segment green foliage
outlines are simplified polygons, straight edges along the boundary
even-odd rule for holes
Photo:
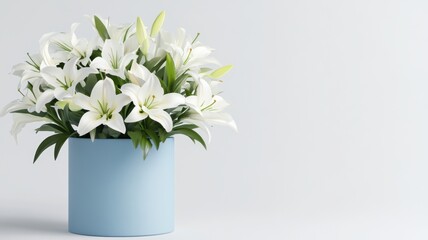
[[[181,75],[175,80],[173,85],[172,92],[179,93],[180,93],[181,90],[183,86],[186,81],[189,77],[190,77],[186,72]]]
[[[106,39],[110,39],[110,38],[109,34],[105,26],[101,20],[96,16],[94,16],[94,21],[95,27],[99,35],[103,40],[104,42]]]
[[[168,52],[166,55],[166,63],[164,77],[166,88],[167,88],[167,92],[171,92],[173,90],[176,77],[176,71],[174,62],[170,54]]]
[[[63,145],[69,137],[77,135],[71,125],[72,121],[74,123],[79,121],[80,117],[81,117],[79,113],[70,112],[67,104],[64,109],[60,109],[56,111],[51,105],[47,105],[47,111],[45,117],[51,120],[53,123],[48,123],[43,125],[36,130],[36,132],[47,131],[56,133],[53,135],[48,137],[40,144],[35,153],[33,162],[35,163],[41,154],[48,148],[53,145],[55,145],[54,152],[54,159],[56,160],[61,149]],[[34,114],[30,113],[27,111],[28,114]]]
[[[176,127],[170,132],[167,135],[167,136],[171,136],[176,134],[180,134],[184,135],[188,137],[195,143],[195,141],[198,141],[206,150],[207,148],[206,144],[205,142],[201,136],[197,132],[192,129],[197,127],[194,125],[182,125]]]
[[[152,139],[154,146],[155,144],[156,149],[159,149],[160,143],[160,138],[156,132],[154,130],[150,129],[146,129],[145,131],[149,138],[150,137]]]
[[[165,62],[166,61],[166,57],[156,57],[145,63],[145,67],[151,71],[152,72],[157,72],[160,68]]]
[[[43,152],[45,150],[51,146],[56,144],[54,154],[55,161],[57,157],[61,148],[64,143],[70,136],[66,134],[59,133],[48,137],[43,141],[41,143],[37,149],[34,157],[33,163],[35,163],[39,157]]]
[[[97,82],[98,80],[97,76],[93,74],[92,74],[88,76],[85,82],[85,86],[81,88],[83,88],[83,93],[88,96],[90,95],[93,88]],[[81,86],[80,84],[77,86]]]
[[[61,133],[65,131],[61,126],[55,124],[49,123],[47,123],[36,129],[36,133],[43,131],[58,133]]]
[[[153,145],[148,137],[148,136],[144,130],[139,130],[141,131],[128,131],[128,135],[131,139],[135,148],[140,147],[142,151],[143,155],[143,159],[146,159],[148,154],[151,149]],[[159,146],[159,142],[158,142],[154,144]],[[151,140],[155,141],[154,139]]]

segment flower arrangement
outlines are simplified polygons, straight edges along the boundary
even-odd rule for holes
[[[188,37],[184,29],[180,28],[173,34],[162,29],[165,13],[161,12],[154,21],[149,32],[140,17],[135,23],[122,26],[114,25],[108,20],[96,16],[92,17],[93,28],[97,33],[95,39],[78,38],[76,34],[77,24],[71,25],[71,32],[45,34],[40,41],[40,54],[28,54],[28,60],[13,67],[13,74],[19,77],[18,91],[22,96],[3,108],[2,114],[10,113],[13,117],[14,122],[11,132],[15,137],[27,123],[38,122],[42,124],[35,132],[46,131],[55,133],[41,142],[35,153],[34,163],[44,150],[54,145],[54,157],[56,160],[61,148],[68,138],[73,137],[92,138],[130,138],[136,148],[141,147],[145,159],[151,147],[157,147],[169,137],[180,133],[201,144],[206,148],[206,143],[197,130],[205,131],[209,142],[211,138],[209,126],[213,124],[225,125],[236,129],[236,124],[230,115],[223,111],[229,104],[220,96],[219,85],[223,82],[219,80],[233,67],[229,65],[220,67],[216,59],[211,56],[213,49],[203,45],[198,41],[199,33],[194,37]]]

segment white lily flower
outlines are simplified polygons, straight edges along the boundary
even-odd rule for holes
[[[122,117],[119,113],[124,106],[131,102],[127,95],[122,94],[116,95],[116,92],[114,82],[109,78],[105,78],[107,79],[98,81],[91,92],[91,96],[89,97],[80,93],[77,93],[74,99],[75,104],[88,111],[81,117],[77,130],[78,134],[82,136],[94,130],[101,125],[106,125],[115,130],[124,134],[127,131]]]
[[[28,114],[20,113],[12,113],[13,121],[13,125],[10,132],[13,137],[14,137],[16,142],[18,141],[17,138],[18,135],[26,125],[26,124],[30,123],[39,122],[50,122],[50,120],[48,118],[40,117]]]
[[[145,82],[145,81],[149,79],[153,79],[159,81],[155,74],[154,74],[148,70],[145,66],[139,64],[134,61],[132,62],[131,68],[128,72],[128,77],[132,83],[137,85],[142,86]]]
[[[3,108],[0,113],[0,117],[2,117],[8,113],[12,114],[13,118],[13,125],[10,132],[14,137],[17,142],[17,136],[27,123],[38,122],[42,121],[49,122],[49,119],[28,114],[24,113],[15,113],[15,111],[26,110],[30,113],[35,112],[35,107],[37,100],[41,93],[39,90],[39,86],[35,86],[33,91],[27,91],[26,95],[24,95],[22,99],[18,99],[11,102],[4,107]],[[45,107],[41,109],[43,112],[47,111]]]
[[[79,24],[74,22],[71,27],[71,33],[50,33],[46,34],[41,38],[40,42],[41,48],[41,52],[45,63],[50,66],[55,66],[59,63],[67,61],[75,56],[80,57],[80,62],[84,65],[88,64],[95,45],[93,41],[89,41],[83,38],[79,39],[76,35],[75,32]]]
[[[137,85],[130,83],[123,85],[121,89],[123,93],[130,97],[135,107],[124,121],[131,123],[140,121],[148,117],[162,125],[167,132],[171,131],[173,127],[173,123],[171,117],[164,109],[175,108],[186,101],[182,95],[175,93],[164,94],[164,91],[155,75],[154,77],[149,77],[141,87]]]
[[[12,70],[12,74],[19,77],[23,77],[23,76],[26,71],[39,72],[40,72],[41,66],[43,63],[43,59],[41,55],[39,54],[35,54],[33,55],[28,55],[29,59],[29,61],[24,62],[26,63],[21,63],[13,66]]]
[[[103,18],[99,16],[96,16],[103,24],[106,28],[111,40],[118,41],[120,41],[124,42],[129,36],[135,33],[135,27],[133,24],[127,25],[119,25],[113,24],[107,19]],[[95,24],[95,16],[87,16],[91,19],[93,28],[96,32],[97,30]]]
[[[137,39],[135,35],[136,29],[134,24],[126,25],[117,25],[113,24],[107,19],[105,19],[99,16],[97,16],[99,20],[103,23],[106,28],[109,35],[110,39],[116,42],[122,42],[124,45],[125,54],[128,53],[134,52],[138,49],[139,45]],[[91,18],[94,30],[97,31],[95,25],[94,16],[91,16]],[[102,40],[100,46],[102,49],[103,45]]]
[[[137,56],[134,52],[126,53],[125,55],[125,50],[123,42],[117,42],[109,39],[105,41],[102,50],[102,57],[98,57],[93,60],[90,66],[104,71],[109,74],[120,77],[120,78],[125,79],[125,75],[126,67],[131,61],[137,58]]]
[[[190,107],[191,109],[190,113],[187,118],[182,121],[190,123],[195,124],[205,130],[208,135],[210,142],[211,136],[207,124],[212,124],[223,125],[231,127],[237,132],[237,127],[235,122],[231,116],[223,111],[229,104],[220,96],[216,95],[213,96],[212,91],[208,83],[204,80],[200,78],[199,83],[196,91],[196,95],[190,96],[186,98],[186,105]]]
[[[210,56],[213,51],[213,49],[207,47],[202,45],[198,42],[194,42],[189,40],[184,29],[179,27],[175,36],[169,33],[165,32],[160,33],[159,47],[170,54],[173,58],[178,75],[189,69],[193,71],[198,72],[202,66],[209,64],[215,65],[219,65],[217,60]]]
[[[8,113],[12,113],[15,111],[22,110],[26,110],[31,113],[36,111],[36,104],[42,93],[40,90],[40,85],[35,84],[31,90],[29,88],[23,97],[20,99],[15,100],[11,102],[4,107],[3,108],[0,113],[0,118]],[[46,112],[46,107],[44,106],[43,105],[39,112]]]
[[[83,80],[91,74],[99,73],[96,69],[92,68],[81,68],[77,71],[77,64],[79,59],[75,57],[70,60],[66,62],[63,69],[56,67],[49,66],[42,69],[41,74],[47,83],[49,88],[45,90],[37,100],[36,108],[36,112],[40,112],[44,106],[55,98],[60,101],[72,98],[75,94],[75,89],[78,84],[83,82]]]
[[[34,55],[27,55],[29,56],[29,60],[24,63],[16,64],[18,65],[13,66],[12,70],[12,74],[21,78],[19,83],[18,88],[19,89],[23,90],[27,88],[29,82],[33,85],[42,85],[44,82],[43,78],[41,77],[40,70],[41,69],[45,67],[42,56],[40,54],[36,54]]]
[[[190,83],[194,81],[197,83],[195,84],[199,84],[202,78],[202,81],[206,81],[211,89],[212,95],[217,95],[221,93],[222,93],[221,84],[222,86],[223,81],[219,79],[213,79],[208,76],[206,72],[201,72],[199,73],[191,71],[188,71],[187,74],[191,77],[189,78],[188,78],[186,82],[183,86],[183,88],[187,89],[191,86]]]

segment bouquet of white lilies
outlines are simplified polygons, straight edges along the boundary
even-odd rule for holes
[[[98,34],[93,41],[77,37],[75,33],[78,24],[73,24],[69,33],[48,33],[40,39],[40,54],[28,54],[28,61],[14,66],[12,73],[20,78],[18,92],[23,96],[4,107],[2,114],[9,113],[13,115],[14,123],[11,133],[16,136],[27,123],[38,122],[42,124],[36,131],[49,131],[54,133],[43,141],[35,152],[34,161],[50,146],[55,145],[54,154],[55,160],[62,146],[69,137],[102,138],[130,138],[136,147],[141,147],[145,158],[152,146],[157,147],[169,137],[176,134],[183,134],[206,147],[205,142],[197,130],[202,130],[210,141],[209,127],[213,124],[226,125],[236,129],[236,125],[231,116],[223,111],[229,104],[219,95],[218,85],[223,82],[219,79],[231,69],[230,65],[221,67],[211,55],[212,49],[201,44],[197,37],[188,37],[184,29],[179,28],[174,35],[161,29],[166,15],[162,11],[155,20],[149,32],[140,17],[135,23],[123,26],[112,25],[109,21],[96,16],[92,17],[94,29]]]

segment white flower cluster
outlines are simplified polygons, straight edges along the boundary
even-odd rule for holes
[[[226,125],[236,129],[236,124],[230,115],[223,111],[229,104],[219,95],[218,85],[223,82],[219,79],[232,68],[229,66],[220,67],[217,61],[211,56],[213,49],[203,45],[198,40],[199,33],[195,38],[187,36],[185,30],[181,28],[174,34],[162,30],[165,13],[161,12],[149,30],[139,17],[135,23],[123,26],[114,25],[109,21],[96,16],[92,17],[94,30],[98,33],[93,41],[76,36],[77,24],[73,24],[69,33],[50,33],[43,36],[40,41],[40,53],[29,55],[29,60],[14,67],[12,73],[20,78],[18,89],[22,97],[6,106],[2,113],[12,113],[15,122],[12,131],[15,136],[26,123],[40,121],[49,124],[58,124],[58,120],[64,120],[64,130],[69,123],[77,137],[89,134],[94,139],[106,127],[125,135],[139,127],[142,132],[151,126],[156,130],[156,123],[169,133],[176,127],[187,126],[192,129],[197,128],[204,130],[210,138],[209,126],[213,124]],[[57,112],[66,108],[80,119],[75,123]]]

